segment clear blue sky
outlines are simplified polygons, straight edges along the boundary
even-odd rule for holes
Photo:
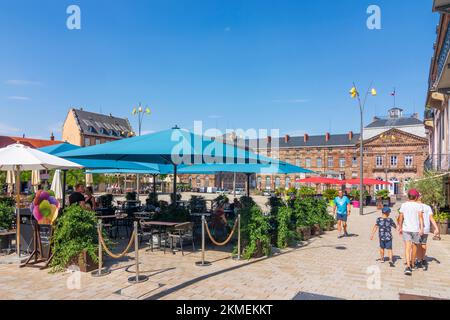
[[[423,111],[432,49],[439,16],[431,12],[432,1],[388,0],[317,0],[313,1],[287,0],[88,0],[80,1],[50,0],[30,1],[0,1],[0,134],[48,137],[53,130],[59,138],[61,125],[70,106],[83,107],[87,110],[129,117],[136,128],[136,122],[131,115],[131,108],[140,102],[151,105],[154,114],[144,122],[144,131],[156,131],[177,125],[191,129],[195,120],[203,120],[207,127],[230,128],[280,128],[283,133],[323,134],[327,131],[342,133],[359,130],[359,113],[356,103],[347,95],[353,81],[366,88],[373,79],[379,94],[377,98],[369,100],[366,113],[367,121],[377,114],[384,115],[393,102],[389,94],[397,86],[397,103],[409,113]],[[72,32],[66,28],[66,7],[71,4],[80,5],[82,14],[82,30]],[[382,31],[371,31],[366,28],[366,9],[372,3],[382,8]]]

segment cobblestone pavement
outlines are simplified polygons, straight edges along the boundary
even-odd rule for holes
[[[429,255],[431,260],[428,272],[416,271],[411,278],[403,276],[403,261],[399,260],[395,269],[375,261],[378,257],[378,241],[369,241],[369,234],[378,213],[368,211],[366,215],[361,217],[355,211],[349,220],[350,232],[355,235],[349,238],[337,239],[337,232],[330,232],[320,237],[315,238],[301,247],[284,250],[269,258],[247,261],[236,261],[231,259],[229,251],[207,251],[206,258],[213,263],[211,267],[196,267],[195,262],[200,260],[200,252],[184,255],[159,252],[140,251],[142,263],[140,267],[143,273],[150,276],[150,281],[137,285],[130,285],[126,279],[133,275],[133,255],[112,266],[112,274],[101,278],[95,278],[88,274],[81,275],[79,279],[77,274],[53,274],[33,268],[19,269],[17,265],[0,265],[0,299],[181,299],[273,299],[277,300],[292,299],[399,299],[400,294],[450,299],[450,236],[445,236],[442,241],[431,241]],[[396,235],[394,252],[396,256],[403,256],[402,244]]]

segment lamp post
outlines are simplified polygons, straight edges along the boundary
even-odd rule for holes
[[[367,99],[369,95],[376,96],[378,92],[373,88],[371,84],[365,95],[364,100],[361,100],[361,96],[355,83],[353,83],[353,87],[350,91],[350,94],[353,99],[357,99],[360,111],[360,130],[361,134],[360,139],[360,215],[364,215],[364,171],[363,169],[364,163],[364,112]]]
[[[151,110],[147,105],[145,109],[144,109],[140,102],[139,107],[134,107],[132,111],[133,116],[137,116],[138,118],[138,135],[141,136],[142,125],[143,121],[145,115],[151,115]],[[139,173],[138,175],[137,173],[136,178],[137,196],[139,201],[140,178]]]

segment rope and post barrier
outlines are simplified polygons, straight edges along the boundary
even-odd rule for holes
[[[139,264],[139,250],[138,229],[138,224],[135,220],[134,225],[134,232],[135,252],[135,260],[136,264],[135,269],[135,276],[129,278],[128,280],[131,284],[132,283],[136,284],[144,282],[148,280],[148,276],[142,275],[140,275]]]
[[[100,239],[100,235],[102,232],[102,228],[103,228],[101,219],[99,219],[98,222],[97,227],[97,231],[99,236],[98,251],[98,259],[99,265],[96,273],[95,270],[92,274],[92,276],[97,277],[101,277],[110,274],[110,271],[106,269],[103,268],[103,250],[102,245]]]
[[[240,227],[240,213],[235,221],[232,231],[224,242],[220,242],[216,241],[212,235],[204,215],[202,215],[202,260],[196,263],[197,266],[210,266],[211,263],[205,261],[205,229],[210,240],[214,245],[219,246],[224,246],[228,244],[232,239],[237,229],[238,231],[238,255],[237,259],[240,260],[241,254],[241,250]]]

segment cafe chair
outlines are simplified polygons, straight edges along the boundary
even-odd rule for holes
[[[194,235],[193,231],[194,227],[194,223],[188,222],[177,225],[172,229],[168,232],[167,237],[170,242],[170,249],[174,255],[177,248],[177,241],[180,245],[180,249],[184,257],[183,242],[187,240],[192,242],[192,251],[195,252]],[[164,247],[164,253],[166,250],[166,244]],[[175,241],[175,249],[173,245]]]

